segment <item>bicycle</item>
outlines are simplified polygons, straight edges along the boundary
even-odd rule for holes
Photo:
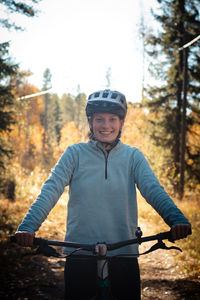
[[[136,238],[115,243],[107,244],[103,242],[94,244],[89,244],[77,243],[73,242],[61,241],[49,240],[41,238],[34,238],[34,245],[39,246],[36,251],[31,254],[36,255],[41,254],[49,257],[51,256],[59,258],[69,258],[74,255],[81,250],[84,250],[92,253],[91,257],[97,257],[97,267],[98,285],[97,294],[90,300],[115,300],[110,293],[109,284],[109,280],[108,259],[107,252],[121,248],[128,245],[137,244],[141,245],[143,242],[158,241],[150,249],[142,253],[134,254],[126,254],[114,255],[114,257],[136,257],[147,254],[158,249],[172,250],[173,249],[183,252],[180,248],[176,246],[172,246],[168,247],[162,240],[167,240],[173,243],[174,242],[171,237],[171,231],[164,232],[149,236],[142,237],[142,232],[139,226],[135,232]],[[49,246],[54,246],[75,248],[76,249],[67,255],[63,255],[56,251],[56,249]],[[15,236],[11,236],[11,241],[16,242]]]

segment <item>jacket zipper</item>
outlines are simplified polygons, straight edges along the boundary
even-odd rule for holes
[[[104,153],[105,159],[105,179],[107,179],[107,174],[108,176],[107,172],[108,174],[107,170],[108,156],[109,155]]]
[[[104,153],[106,152],[102,149],[98,147],[103,153],[104,154],[105,162],[105,177],[106,181],[108,177],[108,172],[107,168],[108,158],[109,153]]]

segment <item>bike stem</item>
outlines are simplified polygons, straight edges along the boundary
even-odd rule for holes
[[[97,264],[98,277],[102,280],[104,281],[108,276],[108,263],[105,257],[106,257],[107,251],[107,245],[104,243],[98,243],[95,247],[95,255],[96,253],[98,257]]]

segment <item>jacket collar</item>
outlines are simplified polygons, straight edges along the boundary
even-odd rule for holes
[[[105,149],[102,144],[102,143],[96,140],[92,139],[89,141],[90,144],[97,148],[100,148],[105,151]],[[114,149],[118,149],[121,145],[122,144],[120,140],[119,140],[117,144],[109,151],[112,151]]]

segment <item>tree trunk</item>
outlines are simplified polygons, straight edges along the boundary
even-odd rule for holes
[[[185,169],[185,158],[186,138],[186,117],[187,99],[187,95],[188,75],[188,50],[187,48],[183,50],[183,56],[184,66],[183,73],[184,71],[183,82],[183,97],[182,110],[181,129],[181,146],[180,153],[181,151],[180,168],[180,182],[179,193],[180,199],[182,199],[184,192],[185,175],[184,177]]]

